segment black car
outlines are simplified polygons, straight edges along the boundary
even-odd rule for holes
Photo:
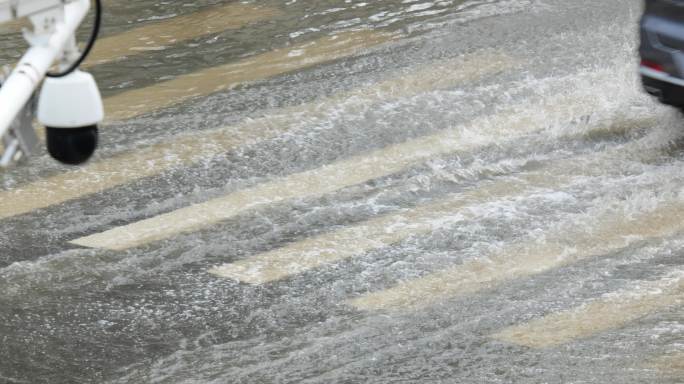
[[[641,59],[640,72],[645,90],[658,98],[663,103],[684,109],[684,0],[646,0],[644,13],[640,23],[640,31],[641,39],[639,51]]]

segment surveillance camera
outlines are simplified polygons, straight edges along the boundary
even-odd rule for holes
[[[61,128],[46,127],[46,138],[48,153],[55,159],[65,164],[72,165],[78,165],[87,161],[96,150],[98,138],[98,130],[96,125],[86,127],[65,129]]]
[[[53,158],[65,164],[74,165],[82,164],[89,159],[96,149],[98,140],[98,133],[97,124],[102,121],[104,114],[101,96],[94,79],[90,74],[77,70],[66,76],[55,78],[47,78],[44,83],[39,97],[38,108],[38,121],[46,127],[46,138],[48,151]]]

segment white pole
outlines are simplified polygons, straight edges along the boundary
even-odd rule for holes
[[[90,0],[78,0],[64,5],[64,22],[58,22],[53,32],[47,35],[37,35],[29,42],[32,46],[23,57],[7,79],[0,88],[0,137],[4,136],[17,116],[22,110],[45,76],[48,70],[60,56],[69,40],[73,36],[87,14],[90,6]]]

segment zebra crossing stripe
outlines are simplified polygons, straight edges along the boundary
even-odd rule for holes
[[[487,183],[479,188],[449,197],[427,205],[370,220],[363,223],[290,244],[266,253],[213,268],[209,272],[218,276],[253,284],[261,284],[281,279],[328,264],[358,255],[402,241],[409,237],[429,233],[454,221],[462,220],[468,214],[460,211],[464,207],[523,192],[528,189],[555,187],[569,179],[569,175],[546,175],[542,180],[539,173],[524,174]]]
[[[649,367],[655,369],[661,375],[667,377],[684,378],[684,350],[662,356],[652,361]],[[680,345],[680,349],[684,349],[684,346]]]
[[[673,306],[681,306],[684,302],[684,270],[679,276],[668,278],[653,282],[646,282],[631,290],[614,293],[576,308],[553,314],[519,325],[505,329],[493,335],[494,338],[502,341],[535,348],[547,348],[566,343],[620,327],[635,321],[656,311]]]
[[[238,85],[279,75],[362,53],[364,50],[392,40],[396,35],[366,30],[346,32],[295,45],[287,48],[282,48],[226,64],[183,75],[148,87],[128,91],[106,98],[104,102],[107,120],[119,120],[136,117],[142,114],[179,104],[190,99],[228,90]]]
[[[442,227],[449,224],[450,220],[468,219],[468,212],[461,209],[497,199],[531,191],[537,189],[555,189],[571,181],[574,176],[589,177],[592,169],[605,162],[606,156],[616,156],[616,152],[628,152],[633,149],[630,144],[585,156],[546,162],[541,168],[531,172],[500,178],[494,181],[484,181],[475,189],[442,198],[428,204],[379,217],[289,244],[267,252],[212,268],[209,272],[218,276],[252,284],[261,284],[278,280],[325,265],[356,256],[400,242],[411,236],[419,236],[436,230],[435,225]],[[649,119],[637,119],[633,121],[615,121],[620,126],[649,124]]]
[[[506,55],[494,52],[479,52],[473,54],[439,62],[409,71],[400,71],[377,83],[353,91],[345,92],[302,105],[273,110],[269,115],[232,126],[202,132],[203,140],[198,140],[195,133],[178,136],[167,141],[140,148],[135,150],[92,162],[76,170],[56,175],[0,193],[0,219],[22,214],[96,193],[140,179],[156,175],[173,168],[189,165],[238,148],[247,144],[269,139],[291,130],[308,116],[325,114],[338,109],[342,105],[365,105],[409,96],[428,91],[448,88],[511,68],[519,62]]]
[[[446,298],[471,294],[511,279],[526,277],[540,273],[588,258],[618,250],[640,239],[668,236],[684,229],[684,224],[680,221],[684,214],[684,203],[672,201],[660,205],[656,210],[629,218],[623,217],[619,212],[595,218],[599,225],[585,227],[574,225],[566,230],[550,234],[545,242],[532,241],[513,244],[489,255],[466,261],[461,264],[421,278],[404,282],[386,290],[370,293],[349,301],[348,304],[361,310],[392,310],[418,308]]]
[[[241,28],[249,24],[269,20],[279,16],[282,12],[275,8],[239,3],[231,3],[221,6],[212,7],[190,14],[177,16],[160,21],[145,24],[139,27],[114,35],[98,39],[98,41],[84,66],[91,66],[119,60],[147,52],[163,50],[175,44],[228,30]]]
[[[587,99],[590,95],[582,93],[549,97],[541,102],[519,110],[515,107],[506,112],[476,119],[468,124],[346,159],[311,170],[279,178],[253,187],[147,219],[74,240],[73,244],[88,247],[121,250],[168,238],[177,234],[195,231],[228,219],[248,210],[297,198],[307,198],[319,196],[401,171],[410,166],[440,155],[465,151],[471,151],[498,140],[502,137],[517,137],[543,129],[553,119],[569,119],[582,109],[592,110],[595,106]],[[575,105],[569,110],[566,105]],[[541,108],[545,113],[536,113]]]

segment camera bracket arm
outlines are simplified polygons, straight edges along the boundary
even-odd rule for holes
[[[50,68],[55,62],[59,62],[60,68],[68,67],[78,53],[75,36],[76,30],[83,21],[90,7],[90,0],[0,0],[0,24],[21,18],[27,17],[33,25],[33,31],[24,30],[24,36],[30,47],[13,70],[0,85],[0,136],[3,140],[4,152],[0,160],[0,166],[6,166],[22,154],[19,151],[29,154],[37,142],[32,126],[32,119],[26,116],[33,113],[30,101]]]
[[[12,124],[7,132],[2,138],[1,143],[4,150],[0,151],[2,154],[0,157],[0,167],[5,168],[18,161],[25,156],[30,156],[39,143],[38,137],[34,128],[33,121],[36,100],[33,96],[27,103]],[[0,87],[8,76],[10,72],[8,68],[0,68]]]

